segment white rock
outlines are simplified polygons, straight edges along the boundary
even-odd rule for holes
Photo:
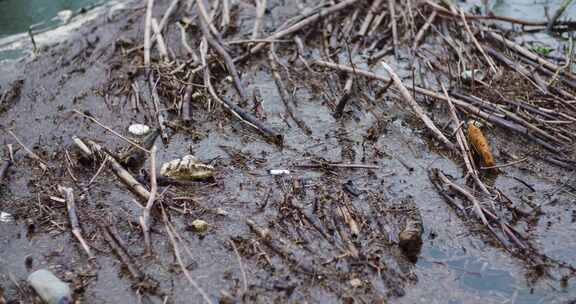
[[[27,281],[46,304],[71,304],[72,302],[70,286],[59,279],[50,271],[44,269],[40,269],[30,274]]]
[[[149,126],[142,124],[133,124],[129,126],[128,131],[132,134],[137,136],[141,136],[145,135],[151,131],[151,129]]]

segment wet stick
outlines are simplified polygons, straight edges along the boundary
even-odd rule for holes
[[[318,271],[314,269],[313,265],[309,260],[310,255],[299,250],[290,242],[279,237],[273,235],[269,229],[260,226],[250,219],[246,219],[246,223],[250,228],[254,232],[260,237],[261,241],[280,256],[288,263],[298,268],[305,273],[318,275]]]
[[[153,73],[150,73],[149,76],[149,83],[148,81],[150,91],[152,98],[155,113],[160,131],[160,134],[165,145],[168,141],[168,135],[166,131],[166,119],[164,114],[160,107],[160,98],[158,94],[157,87],[157,82],[155,81]]]
[[[394,82],[395,85],[400,92],[404,100],[407,104],[411,106],[415,113],[424,123],[437,139],[441,141],[446,147],[450,149],[454,149],[454,146],[436,126],[433,122],[427,115],[417,102],[412,97],[407,89],[403,84],[401,80],[390,66],[389,66],[384,62],[380,62],[384,68],[389,74]]]
[[[390,22],[392,29],[393,42],[395,58],[399,59],[398,47],[399,47],[398,37],[397,26],[395,8],[395,0],[388,0],[388,7],[390,14]]]
[[[145,19],[144,38],[144,66],[147,74],[150,67],[150,56],[151,40],[150,35],[151,37],[152,15],[152,11],[154,3],[154,0],[148,0],[147,2],[147,6]]]
[[[260,34],[261,27],[267,4],[267,0],[255,0],[256,4],[256,16],[252,33],[251,39],[254,40],[258,38],[259,38]]]
[[[374,12],[376,12],[380,6],[383,0],[374,0],[366,16],[358,33],[360,39],[353,45],[351,52],[349,49],[348,58],[352,67],[354,67],[352,60],[359,48],[363,40],[369,29],[369,27],[372,22],[374,18]],[[345,106],[349,99],[351,92],[354,80],[354,75],[349,75],[347,79],[342,93],[336,108],[334,115],[337,118],[342,116]]]
[[[502,127],[519,133],[525,136],[546,148],[556,153],[560,152],[561,149],[541,139],[534,136],[530,133],[528,128],[511,121],[509,121],[501,117],[485,111],[480,108],[462,100],[454,98],[452,101],[458,108],[470,114]],[[320,60],[316,60],[313,64],[338,70],[349,73],[353,73],[370,79],[382,81],[388,84],[392,79],[364,70],[358,69],[354,69],[348,66]],[[416,93],[446,102],[447,100],[445,96],[436,92],[413,85],[412,90]]]
[[[415,50],[418,46],[420,42],[431,25],[434,21],[437,15],[437,11],[435,9],[430,15],[423,26],[420,29],[417,33],[414,39],[413,46],[412,44],[412,49]]]
[[[145,207],[143,211],[143,214],[140,218],[140,222],[143,231],[145,243],[145,255],[151,255],[152,253],[151,243],[150,236],[150,214],[155,202],[156,198],[157,191],[156,168],[156,146],[153,146],[151,150],[150,157],[150,182],[151,188],[149,198]]]
[[[169,223],[165,212],[163,212],[164,215],[165,227],[171,242],[173,249],[174,254],[180,267],[186,278],[196,291],[200,293],[202,297],[205,302],[210,304],[214,303],[210,299],[209,295],[206,293],[192,277],[188,270],[188,269],[181,256],[178,244],[177,238],[181,239],[174,228]],[[198,1],[204,1],[200,0]]]
[[[88,144],[91,146],[92,150],[102,154],[106,156],[108,160],[109,167],[122,182],[127,186],[136,194],[141,198],[147,201],[150,199],[150,192],[139,182],[115,159],[102,149],[102,147],[96,143],[92,141],[88,141]]]
[[[156,19],[152,18],[151,22],[152,28],[155,34],[158,50],[159,54],[160,53],[161,57],[164,62],[168,62],[169,61],[169,57],[166,45],[163,38],[160,28]]]
[[[91,116],[84,114],[84,113],[77,110],[73,110],[72,112],[80,115],[86,118],[95,123],[109,132],[120,138],[133,146],[145,152],[149,153],[150,152],[146,149],[142,147],[137,143],[129,139],[110,128],[101,123],[95,118]]]
[[[242,279],[243,285],[242,294],[245,294],[248,290],[248,282],[246,273],[244,267],[245,269],[243,262],[242,264],[242,259],[238,250],[233,240],[231,239],[230,238],[229,242],[234,251],[238,261],[240,270],[242,275]]]
[[[215,36],[213,32],[209,31],[208,25],[210,25],[209,21],[209,17],[203,13],[205,11],[200,8],[202,0],[198,0],[197,11],[200,16],[200,26],[202,30],[203,35],[206,40],[208,44],[224,61],[229,74],[232,77],[234,85],[242,101],[246,101],[248,97],[245,91],[233,60],[232,58],[224,47],[222,42],[219,36]]]
[[[230,5],[229,1],[231,0],[222,0],[222,11],[221,28],[224,33],[227,31],[230,24]]]
[[[485,30],[488,36],[495,40],[500,42],[512,50],[541,65],[553,72],[561,74],[573,80],[576,80],[576,76],[569,73],[564,72],[560,73],[562,67],[548,61],[531,51],[508,39],[501,35],[491,31],[488,29],[482,29]]]
[[[567,7],[571,4],[573,0],[564,0],[556,11],[552,18],[550,20],[548,24],[546,30],[551,33],[557,21],[563,14]]]
[[[141,271],[133,261],[132,257],[128,253],[122,246],[117,238],[107,226],[106,224],[99,222],[98,225],[100,229],[102,235],[109,246],[114,252],[125,266],[133,280],[139,282],[143,282],[146,278],[145,274]]]
[[[47,163],[44,161],[36,154],[23,144],[19,138],[11,131],[11,130],[7,129],[5,131],[12,136],[21,147],[25,150],[29,157],[36,161],[38,165],[42,170],[43,171],[47,171],[48,167]],[[1,129],[1,124],[0,127]]]
[[[472,32],[465,18],[464,12],[461,8],[460,12],[463,24],[464,24],[465,28],[468,33],[470,38],[473,42],[473,43],[484,58],[490,67],[490,68],[495,75],[498,74],[498,70],[496,66],[491,58],[487,56],[484,50]]]
[[[484,208],[481,207],[480,202],[477,198],[464,188],[456,184],[447,177],[438,169],[433,169],[432,175],[439,179],[441,182],[449,188],[454,190],[458,193],[466,198],[472,205],[472,209],[480,221],[489,231],[502,245],[506,250],[510,250],[507,245],[504,239],[496,233],[496,232],[490,224],[487,218],[487,215]]]
[[[318,12],[311,15],[292,25],[287,28],[276,31],[276,32],[268,37],[267,40],[275,40],[294,33],[303,29],[322,19],[330,15],[338,12],[360,1],[358,0],[346,0],[339,3],[324,9],[318,10]],[[247,55],[238,57],[233,61],[240,61],[246,59],[250,55],[258,52],[264,48],[266,44],[264,43],[260,43],[255,46],[251,48]]]
[[[492,195],[491,194],[483,182],[479,179],[478,172],[473,165],[473,159],[470,147],[467,141],[461,126],[462,126],[456,112],[456,110],[448,93],[444,85],[440,83],[442,89],[448,103],[450,112],[454,125],[456,129],[456,136],[457,142],[460,148],[465,165],[469,175],[470,175],[483,192],[488,195]]]
[[[202,65],[204,69],[204,82],[207,89],[211,96],[242,122],[255,129],[274,142],[281,145],[283,142],[283,135],[271,128],[265,125],[251,114],[246,112],[238,106],[224,99],[219,97],[211,82],[210,68],[207,62],[207,44],[205,36],[200,44]]]
[[[305,123],[305,122],[295,115],[295,110],[290,101],[290,96],[282,80],[279,70],[279,60],[275,54],[274,49],[274,44],[272,44],[269,51],[268,58],[271,71],[277,87],[281,99],[286,107],[286,111],[289,115],[302,130],[308,135],[312,133],[309,127]]]
[[[72,188],[58,186],[58,189],[63,196],[65,197],[68,214],[69,219],[73,234],[80,243],[82,247],[88,256],[90,260],[94,261],[96,259],[82,235],[82,231],[80,227],[78,218],[76,212],[76,207]]]
[[[185,90],[182,102],[181,113],[182,121],[184,125],[189,126],[191,124],[192,120],[192,104],[193,86],[191,85],[187,85],[185,89]]]

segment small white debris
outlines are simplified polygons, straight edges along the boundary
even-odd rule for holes
[[[62,22],[66,24],[71,18],[73,14],[74,13],[70,10],[62,10],[57,13],[57,18],[61,20],[62,20]]]
[[[51,272],[44,269],[40,269],[30,274],[28,278],[28,282],[46,304],[55,304],[72,303],[71,292],[69,285],[63,282]]]
[[[290,173],[290,171],[289,170],[281,169],[272,169],[267,171],[270,173],[268,174],[273,175],[289,175]]]
[[[208,229],[209,225],[207,222],[199,219],[197,219],[192,222],[192,227],[195,232],[204,232]]]
[[[12,215],[6,212],[0,212],[0,222],[8,223],[13,221],[14,219]]]
[[[66,200],[63,198],[58,197],[54,196],[49,196],[49,199],[55,202],[62,203],[66,203]]]
[[[483,71],[478,69],[473,69],[475,70],[465,70],[461,73],[461,77],[463,80],[470,81],[474,78],[475,81],[481,81],[484,79],[485,75]]]
[[[136,136],[141,136],[145,135],[151,131],[151,129],[149,126],[142,124],[133,124],[129,126],[128,131],[132,134]]]
[[[361,280],[357,278],[355,278],[350,280],[350,283],[353,288],[357,288],[361,286],[363,285],[361,284],[363,284]]]

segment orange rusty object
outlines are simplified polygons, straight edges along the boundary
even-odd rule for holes
[[[468,139],[470,143],[475,150],[480,156],[482,160],[483,167],[491,167],[495,166],[494,158],[492,154],[491,149],[486,138],[480,129],[480,128],[475,125],[474,122],[468,122]]]

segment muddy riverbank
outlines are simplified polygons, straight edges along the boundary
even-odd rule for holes
[[[394,2],[347,1],[344,9],[314,1],[268,1],[256,39],[269,38],[258,53],[249,53],[261,40],[252,41],[257,6],[247,1],[231,1],[230,9],[206,7],[215,29],[206,26],[196,6],[184,2],[167,18],[162,35],[166,51],[154,39],[148,64],[144,44],[147,3],[135,3],[90,21],[61,42],[41,47],[35,58],[2,64],[0,76],[0,162],[12,161],[0,187],[0,211],[11,214],[14,219],[0,222],[0,295],[12,303],[30,303],[34,295],[24,282],[30,271],[46,267],[72,286],[80,303],[196,303],[209,302],[287,303],[570,303],[576,299],[574,255],[576,212],[574,170],[574,75],[565,65],[567,51],[561,43],[545,54],[536,52],[529,44],[516,41],[544,61],[530,59],[497,38],[514,40],[526,34],[520,30],[543,31],[543,26],[481,18],[471,9],[466,11],[467,31],[456,8],[418,1]],[[132,144],[108,131],[113,130],[132,141],[142,140],[127,131],[136,122],[159,128],[164,118],[167,140],[156,139],[156,172],[165,163],[189,154],[216,170],[212,180],[160,183],[149,223],[153,254],[147,256],[140,218],[147,201],[123,184],[106,158],[119,155]],[[472,148],[469,155],[460,150],[459,140],[469,141],[469,120],[478,121],[499,169],[484,169],[482,154]],[[82,234],[95,258],[91,260],[72,233],[66,205],[58,186],[72,187]],[[423,227],[421,248],[408,252],[400,247],[399,234],[416,218]],[[408,102],[397,83],[376,80],[361,73],[367,70],[389,81],[390,75],[380,62],[385,61],[398,76],[416,103]],[[106,152],[88,159],[77,150],[73,137],[99,144]],[[127,169],[149,191],[150,159],[140,167]],[[150,13],[160,23],[172,1],[156,1]],[[218,44],[235,60],[239,85],[235,85],[233,72]],[[472,195],[473,200],[441,180],[438,172]],[[281,142],[250,122],[250,118],[281,135]],[[208,223],[208,230],[198,231],[192,222],[199,219]],[[110,232],[126,255],[118,252],[104,231]],[[466,77],[472,69],[481,69],[484,77]],[[353,72],[332,68],[323,61],[351,68]],[[236,113],[217,99],[239,106]],[[271,175],[273,169],[289,170],[289,174]],[[574,24],[557,24],[559,33]],[[453,102],[457,124],[447,101]],[[428,117],[439,134],[421,117]],[[294,28],[301,21],[310,21],[306,26]],[[41,160],[33,159],[23,145]],[[499,55],[517,64],[506,64]]]

